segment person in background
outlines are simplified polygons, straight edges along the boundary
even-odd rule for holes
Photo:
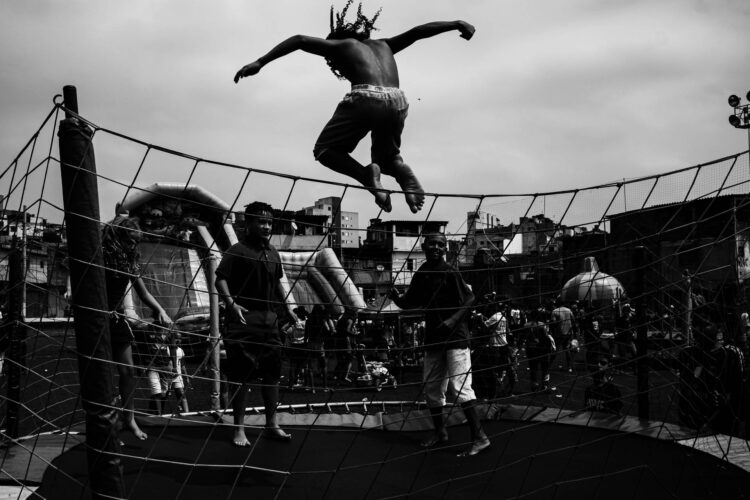
[[[750,315],[747,311],[740,314],[739,332],[736,344],[742,353],[745,361],[747,363],[750,356]]]
[[[522,336],[525,342],[527,360],[529,365],[530,375],[531,391],[537,391],[552,392],[556,389],[551,385],[550,376],[550,364],[555,351],[554,339],[550,335],[545,320],[545,312],[541,307],[531,311],[529,315],[529,320],[524,326]]]
[[[333,330],[335,333],[338,360],[337,367],[337,377],[339,382],[343,382],[352,383],[352,377],[356,378],[354,368],[357,354],[359,333],[357,325],[357,318],[358,312],[356,308],[347,307],[341,317],[335,323]]]
[[[598,359],[598,370],[593,379],[593,384],[585,389],[584,394],[585,407],[589,410],[617,414],[621,412],[623,406],[621,389],[613,383],[612,371],[607,357],[603,356]]]
[[[306,331],[308,315],[306,309],[302,306],[294,309],[294,312],[300,321],[296,324],[288,324],[285,333],[285,347],[288,363],[288,389],[293,390],[299,386],[300,378],[311,387],[313,387],[312,379],[312,375],[309,370],[308,361],[309,354]]]
[[[587,370],[593,374],[599,370],[598,363],[600,358],[606,354],[602,348],[600,327],[601,323],[601,318],[594,309],[589,309],[584,305],[580,305],[578,309],[578,318],[577,322],[585,351],[585,358]]]
[[[573,360],[572,343],[573,337],[576,327],[574,314],[570,308],[566,307],[560,299],[555,300],[555,308],[551,311],[550,326],[551,332],[556,345],[558,357],[562,353],[565,359],[566,368],[568,372],[573,372]]]
[[[517,373],[511,350],[512,348],[508,333],[508,321],[502,306],[499,302],[490,303],[490,308],[494,310],[493,314],[488,318],[483,317],[485,327],[489,329],[489,335],[487,344],[492,353],[491,358],[495,365],[494,374],[496,383],[495,390],[495,397],[507,395],[512,395],[514,390],[517,379]],[[503,387],[506,376],[508,381],[508,389],[504,391]]]
[[[636,367],[635,361],[637,357],[637,350],[634,339],[635,337],[634,332],[635,326],[633,322],[635,318],[635,311],[628,302],[619,307],[615,307],[615,327],[616,331],[615,336],[615,352],[620,359],[622,366],[629,364],[635,373]]]
[[[328,371],[327,352],[329,347],[326,343],[331,342],[331,327],[329,316],[326,312],[324,306],[316,304],[313,308],[305,325],[305,343],[307,350],[306,370],[309,374],[311,387],[314,383],[314,378],[316,371],[320,373],[322,378],[324,391],[329,390],[328,379]]]
[[[156,413],[160,415],[164,413],[166,403],[170,394],[174,394],[177,401],[176,414],[190,412],[185,389],[185,384],[183,376],[183,367],[184,351],[179,345],[179,340],[176,340],[174,346],[164,345],[164,352],[167,358],[167,363],[162,368],[158,369],[152,366],[147,372],[147,376],[151,389],[151,399],[152,407]]]

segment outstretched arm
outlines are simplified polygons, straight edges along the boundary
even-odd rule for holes
[[[325,57],[329,57],[338,45],[338,41],[328,40],[302,35],[295,35],[280,43],[267,53],[256,60],[242,67],[236,74],[233,81],[236,83],[242,78],[257,74],[261,68],[270,62],[297,50],[302,50],[306,52]]]
[[[418,40],[429,38],[442,33],[455,30],[459,31],[461,37],[467,40],[471,39],[475,31],[475,27],[463,21],[459,20],[458,21],[438,22],[433,22],[415,27],[399,35],[384,40],[389,46],[394,54],[406,48]]]

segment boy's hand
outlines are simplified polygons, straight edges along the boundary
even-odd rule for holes
[[[228,316],[231,322],[238,322],[243,325],[246,325],[246,321],[244,317],[244,312],[247,312],[247,309],[240,305],[235,302],[227,310]]]
[[[456,321],[450,318],[448,318],[439,324],[437,329],[440,330],[444,330],[451,331],[451,332],[455,329],[456,325]]]
[[[172,325],[173,321],[172,320],[163,309],[159,311],[155,311],[157,312],[157,316],[156,320],[157,324],[159,324],[163,326],[168,326]]]
[[[470,25],[470,24],[463,21],[459,21],[459,25],[458,29],[462,38],[469,40],[474,36],[475,30],[474,26]]]
[[[234,81],[236,84],[242,78],[254,75],[258,73],[262,67],[262,64],[257,60],[253,62],[244,66],[235,74]]]
[[[291,327],[300,328],[302,328],[302,322],[299,318],[295,313],[290,311],[287,316],[287,321]]]

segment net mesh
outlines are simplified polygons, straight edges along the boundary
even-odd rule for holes
[[[257,199],[274,203],[274,243],[282,252],[286,304],[311,312],[317,304],[325,307],[307,320],[321,328],[350,308],[359,310],[359,334],[350,347],[331,330],[325,339],[325,356],[299,325],[284,327],[285,345],[279,409],[281,424],[304,429],[307,443],[318,426],[339,426],[352,434],[345,446],[349,450],[370,439],[369,428],[404,430],[427,429],[422,374],[425,348],[424,310],[399,310],[386,297],[391,286],[404,292],[424,259],[421,235],[438,230],[448,234],[448,257],[477,297],[465,315],[470,318],[473,385],[486,420],[516,418],[538,427],[570,418],[583,425],[618,428],[625,433],[642,433],[645,429],[740,464],[749,450],[745,440],[748,280],[750,276],[750,166],[746,152],[668,173],[568,191],[546,193],[459,195],[427,192],[424,210],[412,220],[387,221],[380,212],[368,226],[363,212],[345,211],[349,202],[371,196],[358,187],[215,161],[164,148],[81,119],[94,130],[103,228],[111,227],[116,210],[140,220],[139,262],[128,277],[140,280],[175,323],[159,325],[151,308],[131,289],[118,306],[132,332],[136,385],[133,399],[136,416],[152,440],[164,439],[174,426],[192,422],[205,431],[198,440],[197,458],[232,426],[228,401],[238,387],[222,377],[223,352],[215,332],[222,332],[223,317],[212,287],[214,268],[231,244],[243,238],[242,205]],[[56,104],[0,177],[2,195],[3,358],[0,420],[8,450],[0,466],[5,484],[38,486],[44,471],[57,468],[53,458],[83,441],[84,413],[82,409],[70,285],[59,162],[53,151],[61,104]],[[407,490],[389,492],[395,497],[429,492],[450,498],[441,487],[467,478],[481,483],[484,496],[512,465],[500,460],[485,471],[459,471],[430,486],[412,483]],[[323,496],[347,469],[346,454],[325,470],[271,469],[284,478],[272,490],[281,497],[294,475],[324,474]],[[200,467],[261,468],[249,459],[243,464],[207,464],[191,456],[170,461],[190,471],[175,483],[177,497],[187,494]],[[400,459],[382,455],[361,497],[387,496],[374,486]],[[263,426],[262,383],[250,385],[248,424]],[[552,488],[535,486],[529,475],[526,485],[508,497],[555,493],[566,483],[562,475]],[[629,471],[623,468],[590,475],[605,483]],[[579,445],[573,442],[534,452],[543,455]],[[225,496],[230,498],[241,484],[239,471]],[[449,403],[451,418],[460,420],[460,408]],[[316,210],[299,210],[329,196]],[[494,443],[515,430],[488,436]],[[127,464],[137,469],[156,456]],[[642,425],[628,428],[629,417],[639,418]],[[85,488],[88,479],[76,476],[70,479]],[[498,321],[506,329],[498,347]],[[617,440],[617,434],[604,434],[598,440]],[[554,339],[554,351],[541,345]]]

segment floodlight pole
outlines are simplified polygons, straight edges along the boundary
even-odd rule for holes
[[[731,95],[728,99],[728,104],[734,109],[733,113],[729,118],[729,123],[734,127],[738,129],[746,129],[747,131],[748,152],[749,158],[749,170],[750,168],[750,91],[748,91],[746,97],[749,103],[743,105],[740,98],[735,95]]]

